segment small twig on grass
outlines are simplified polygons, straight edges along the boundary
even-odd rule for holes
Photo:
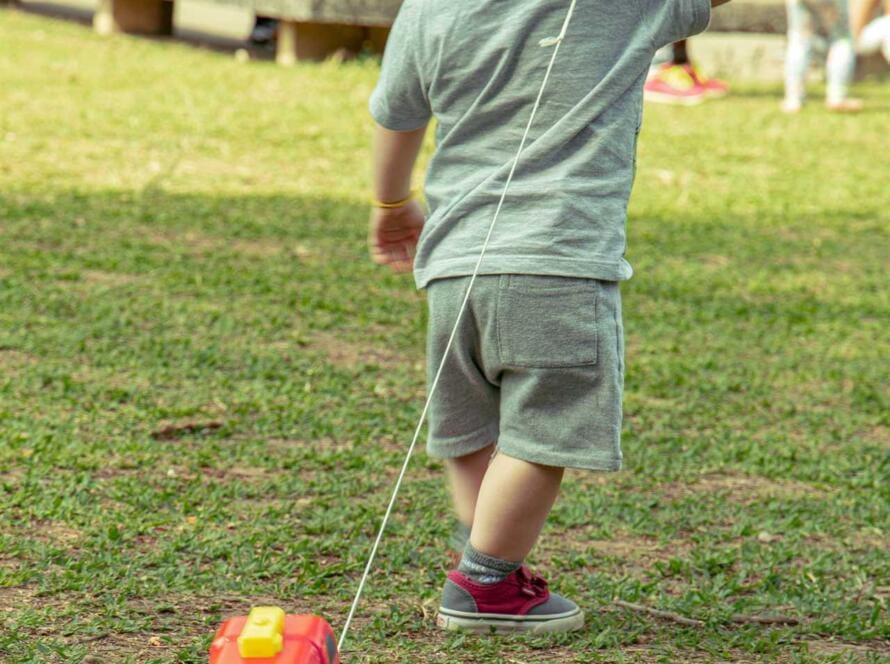
[[[203,422],[187,422],[179,424],[173,424],[162,427],[152,432],[151,437],[156,440],[163,441],[172,441],[193,434],[205,433],[219,429],[223,426],[223,422],[217,421],[207,421]]]
[[[78,644],[84,644],[96,641],[102,640],[110,636],[110,632],[104,632],[88,637],[82,638],[77,641]]]
[[[731,622],[737,624],[749,624],[772,625],[796,625],[800,624],[800,619],[789,616],[754,616],[736,615],[731,618]]]
[[[673,621],[684,625],[696,627],[704,627],[705,623],[699,620],[687,618],[678,614],[620,600],[616,600],[615,604],[623,608],[630,610],[649,614],[661,618]]]
[[[645,613],[681,624],[696,627],[704,627],[706,623],[700,620],[688,618],[678,614],[620,600],[615,600],[616,605],[629,610]],[[757,616],[735,615],[730,618],[729,622],[735,624],[783,625],[797,625],[801,622],[798,618],[787,616]]]

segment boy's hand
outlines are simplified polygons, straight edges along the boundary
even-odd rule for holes
[[[375,208],[372,212],[369,233],[369,247],[372,260],[378,265],[388,265],[394,272],[407,272],[413,269],[414,257],[418,240],[424,223],[424,214],[420,205],[412,200],[404,206],[396,209],[385,209]]]

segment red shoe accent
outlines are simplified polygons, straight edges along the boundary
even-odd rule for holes
[[[531,573],[527,567],[522,566],[502,581],[494,584],[484,584],[476,582],[456,570],[449,573],[448,578],[469,593],[475,602],[479,613],[516,615],[516,616],[527,615],[531,609],[548,601],[550,594],[547,582],[541,577]]]
[[[695,66],[690,63],[686,63],[683,67],[695,82],[699,86],[704,89],[706,95],[710,98],[718,98],[725,97],[729,92],[729,85],[721,80],[710,78],[705,75]]]
[[[646,82],[644,88],[644,100],[653,102],[688,106],[700,104],[706,100],[708,96],[706,89],[697,83],[684,66],[668,63],[660,67]]]

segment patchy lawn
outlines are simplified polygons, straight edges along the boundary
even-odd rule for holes
[[[262,602],[323,615],[340,628],[422,402],[425,303],[408,278],[391,276],[370,266],[364,247],[369,121],[364,108],[378,69],[374,60],[279,69],[171,43],[120,37],[101,39],[82,27],[0,10],[0,659],[4,662],[202,662],[218,621]],[[890,490],[890,432],[888,428],[887,141],[890,129],[890,89],[872,83],[859,89],[870,109],[857,118],[829,115],[816,104],[794,119],[778,112],[778,89],[739,87],[732,98],[693,109],[648,108],[631,215],[629,256],[638,274],[624,289],[628,356],[624,471],[614,476],[572,474],[532,562],[588,610],[588,629],[565,637],[484,639],[438,633],[433,626],[438,594],[448,563],[449,510],[439,464],[418,454],[345,653],[346,662],[879,662],[890,658]],[[617,605],[618,600],[703,622],[694,627]],[[732,622],[735,617],[785,616],[798,624],[770,625]]]

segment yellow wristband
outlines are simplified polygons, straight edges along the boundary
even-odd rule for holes
[[[415,193],[413,190],[407,197],[401,200],[393,202],[383,202],[375,199],[371,202],[374,207],[385,209],[397,209],[405,206],[415,197]]]

